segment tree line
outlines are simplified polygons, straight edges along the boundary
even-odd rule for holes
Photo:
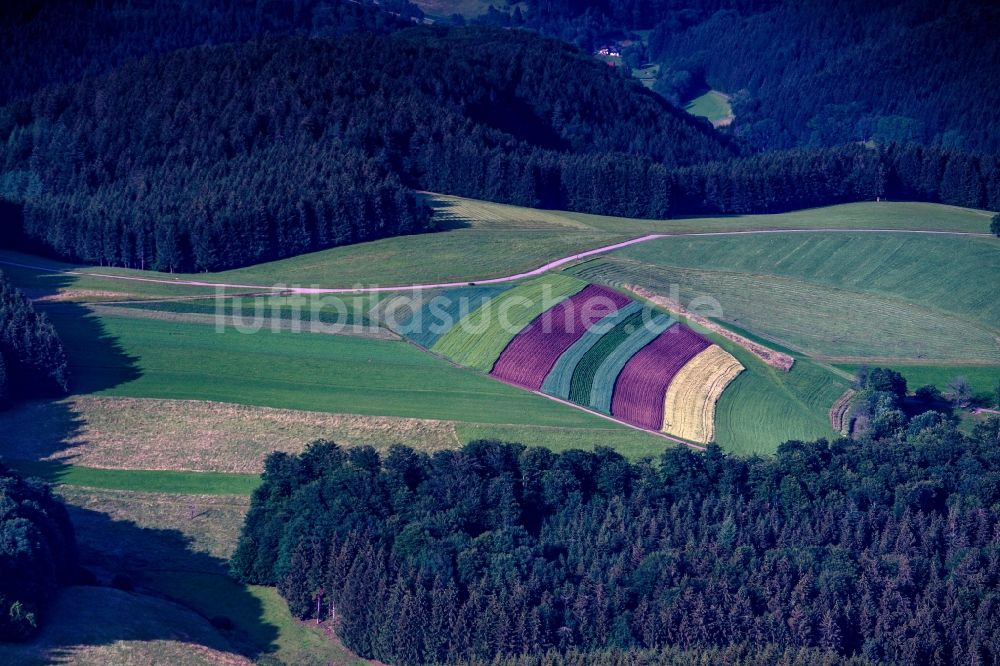
[[[37,312],[29,299],[0,272],[0,407],[10,400],[53,395],[68,391],[69,374],[67,358],[58,334],[45,314]]]
[[[36,632],[42,622],[45,607],[54,597],[59,587],[75,582],[79,576],[77,548],[74,533],[65,507],[52,493],[50,487],[34,479],[25,480],[0,463],[0,642],[22,641]]]
[[[219,270],[329,247],[431,229],[430,213],[411,192],[422,189],[521,205],[644,218],[707,213],[762,213],[883,197],[939,201],[967,206],[1000,208],[997,158],[942,147],[848,145],[741,157],[709,128],[573,48],[520,31],[470,28],[404,30],[387,36],[355,35],[334,40],[289,38],[183,51],[125,66],[105,77],[45,90],[0,109],[0,196],[13,203],[1,207],[0,222],[23,248],[86,262],[168,271]]]
[[[713,133],[656,97],[567,46],[522,31],[410,29],[387,36],[354,35],[335,40],[288,38],[189,50],[126,65],[105,77],[48,89],[0,109],[0,195],[22,206],[14,221],[26,237],[62,256],[91,262],[163,270],[217,270],[338,245],[428,229],[429,212],[414,199],[411,187],[523,204],[563,203],[556,183],[572,184],[561,171],[579,171],[581,193],[606,177],[605,170],[648,173],[655,179],[663,169],[733,154]],[[600,187],[609,199],[587,207],[595,212],[628,211],[644,181],[619,191]],[[639,156],[635,166],[616,167],[628,152]]]
[[[565,653],[551,650],[539,655],[522,655],[487,660],[475,659],[464,663],[468,666],[716,666],[723,664],[730,666],[829,666],[861,666],[871,663],[859,657],[845,658],[828,650],[801,648],[780,649],[769,645],[751,645],[746,643],[722,648],[683,649],[676,647],[666,647],[658,649],[613,649],[594,651],[571,650]]]
[[[345,450],[332,443],[315,443],[301,455],[271,454],[231,562],[233,574],[244,582],[277,586],[296,616],[330,621],[346,645],[360,655],[398,664],[457,662],[526,655],[590,653],[603,650],[723,650],[748,642],[782,651],[821,650],[874,662],[926,664],[995,661],[1000,655],[1000,555],[996,540],[1000,494],[1000,419],[993,418],[966,437],[945,420],[917,430],[895,429],[885,436],[783,443],[772,458],[727,456],[714,444],[704,454],[673,447],[659,458],[631,462],[611,450],[555,452],[493,441],[472,442],[460,450],[427,454],[396,446],[383,457],[368,447]]]

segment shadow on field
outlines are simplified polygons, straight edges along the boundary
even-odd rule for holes
[[[433,231],[449,231],[458,229],[469,228],[472,226],[471,222],[457,210],[456,202],[438,198],[432,195],[425,195],[422,202],[434,211],[434,224]]]
[[[242,511],[214,514],[220,510],[189,495],[143,500],[136,492],[105,511],[67,503],[80,547],[82,565],[96,576],[99,587],[70,588],[61,595],[71,604],[73,599],[94,598],[103,606],[97,610],[84,607],[60,614],[67,627],[45,627],[34,648],[44,653],[43,663],[72,661],[79,647],[111,646],[118,641],[180,641],[254,659],[273,650],[279,629],[264,620],[265,606],[249,589],[230,578],[225,558],[199,549],[207,547],[181,530],[141,524],[159,519],[164,504],[172,510],[173,523],[203,531],[238,526],[242,521]],[[59,300],[73,287],[74,277],[60,274],[34,274],[13,282],[26,288],[37,309],[48,316],[63,342],[70,365],[70,394],[98,393],[140,378],[139,358],[129,354],[85,304]],[[64,463],[72,463],[74,447],[78,446],[84,423],[70,399],[26,400],[0,415],[0,456],[10,459],[13,467],[56,483],[69,470]],[[221,538],[211,532],[205,543],[217,544]],[[212,552],[226,552],[216,544]],[[59,462],[42,460],[54,456]]]
[[[70,375],[70,394],[84,394],[106,390],[141,377],[137,358],[127,353],[114,336],[109,334],[100,320],[83,304],[56,300],[60,289],[72,287],[73,277],[61,274],[43,274],[31,278],[27,292],[32,297],[36,310],[45,313],[56,329],[68,356]],[[28,401],[12,405],[10,409],[0,413],[0,429],[6,436],[0,439],[0,457],[33,461],[65,451],[69,453],[82,429],[83,421],[68,401],[47,399]],[[16,274],[10,277],[19,288],[23,283]],[[63,461],[72,461],[70,453]]]
[[[264,610],[261,600],[227,575],[228,562],[218,557],[194,550],[191,537],[177,530],[145,527],[128,520],[119,520],[102,512],[69,504],[68,509],[77,535],[82,565],[96,575],[101,586],[111,585],[123,591],[167,599],[204,618],[204,631],[179,635],[175,623],[166,618],[158,622],[140,622],[118,630],[113,626],[105,626],[94,632],[73,632],[72,644],[60,645],[50,639],[45,646],[47,657],[54,660],[74,646],[87,645],[107,645],[119,640],[141,641],[174,640],[196,643],[215,650],[237,653],[252,659],[273,651],[278,629],[263,619]],[[205,509],[191,504],[190,521],[200,520]]]

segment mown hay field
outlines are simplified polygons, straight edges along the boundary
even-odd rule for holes
[[[825,437],[831,438],[837,436],[829,421],[829,409],[849,385],[848,381],[804,358],[798,358],[792,369],[786,373],[770,368],[742,349],[725,343],[720,343],[748,369],[729,384],[716,404],[715,441],[726,451],[744,455],[773,453],[781,443],[790,439],[810,440]]]
[[[950,314],[995,330],[1000,329],[1000,240],[986,237],[957,237],[908,234],[849,233],[809,233],[716,237],[675,237],[656,240],[615,251],[614,256],[654,265],[735,272],[758,276],[775,276],[821,285],[829,288],[890,298],[930,310]]]
[[[713,317],[800,352],[833,361],[839,359],[891,358],[916,360],[979,361],[1000,362],[1000,343],[995,332],[976,322],[900,299],[848,290],[781,276],[658,265],[613,256],[603,260],[590,262],[570,270],[579,277],[613,285],[633,284],[668,295],[674,287],[683,303],[707,299],[721,307],[721,316]]]
[[[82,396],[59,401],[34,401],[0,412],[0,431],[4,432],[3,456],[14,459],[56,462],[91,468],[145,470],[161,470],[255,474],[262,472],[264,460],[273,450],[299,454],[309,442],[325,438],[346,446],[370,445],[384,451],[394,444],[403,444],[419,450],[432,451],[460,446],[453,421],[380,416],[366,416],[269,408],[208,401]]]
[[[679,370],[668,386],[664,399],[663,432],[697,443],[707,443],[715,439],[715,414],[717,402],[726,388],[744,369],[737,359],[717,345],[711,345]]]

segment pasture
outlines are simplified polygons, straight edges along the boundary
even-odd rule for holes
[[[734,119],[733,111],[727,95],[718,91],[711,90],[688,102],[684,107],[686,111],[692,115],[705,118],[711,122],[714,127],[721,127],[731,124]]]
[[[676,289],[682,303],[699,302],[712,305],[706,314],[782,346],[832,362],[860,362],[890,359],[940,360],[954,362],[1000,362],[1000,344],[994,331],[977,322],[893,296],[886,296],[832,287],[802,279],[727,270],[678,267],[667,264],[669,257],[655,264],[613,256],[608,259],[590,262],[571,269],[571,273],[581,278],[613,285],[634,284],[665,295]]]
[[[614,252],[615,256],[654,265],[779,277],[816,284],[834,289],[894,299],[929,310],[946,313],[993,330],[1000,330],[1000,260],[1000,240],[990,238],[866,233],[812,233],[808,234],[772,234],[751,236],[666,238],[628,247]]]
[[[580,427],[601,423],[597,418],[448,364],[403,342],[341,336],[265,331],[246,335],[229,328],[220,334],[211,326],[177,322],[88,315],[54,311],[52,319],[62,334],[70,360],[74,393],[122,397],[219,401],[237,404],[332,413],[450,420],[471,422]]]
[[[650,233],[684,233],[786,229],[891,229],[932,230],[986,233],[991,215],[987,212],[945,205],[908,202],[863,202],[779,214],[644,220],[525,208],[443,195],[427,195],[427,202],[435,208],[438,232],[386,239],[326,250],[234,270],[208,274],[174,274],[105,267],[82,267],[2,250],[0,259],[54,269],[68,269],[145,279],[175,280],[190,279],[263,286],[276,284],[333,287],[404,285],[417,283],[463,281],[514,274],[564,256]],[[0,264],[0,268],[12,276],[19,285],[48,294],[58,289],[70,300],[101,300],[133,298],[214,295],[214,289],[87,276],[45,274]]]

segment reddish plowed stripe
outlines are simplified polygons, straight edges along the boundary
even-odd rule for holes
[[[539,390],[558,358],[593,325],[604,317],[631,302],[629,298],[615,291],[596,285],[588,285],[584,289],[541,314],[516,336],[498,358],[490,374],[503,381],[531,390]]]
[[[611,408],[612,416],[628,423],[651,430],[660,430],[663,421],[664,399],[667,387],[674,376],[687,362],[710,345],[709,341],[686,326],[675,325],[660,335],[630,358],[616,379]]]

